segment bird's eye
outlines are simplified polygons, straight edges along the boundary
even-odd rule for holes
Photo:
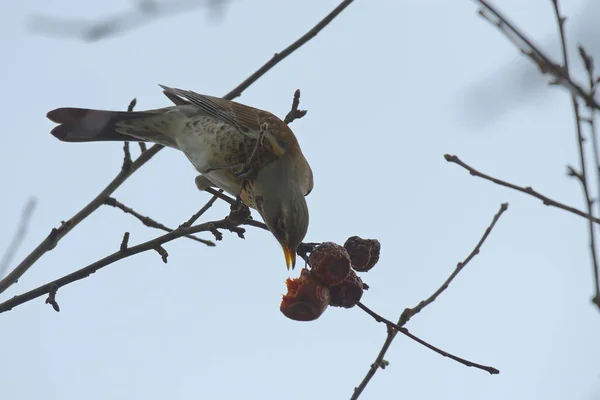
[[[277,229],[281,232],[285,232],[286,227],[285,223],[284,218],[280,217],[277,221]]]

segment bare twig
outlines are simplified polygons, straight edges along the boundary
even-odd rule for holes
[[[449,285],[469,262],[477,255],[479,254],[481,247],[495,226],[501,216],[508,209],[509,203],[502,203],[498,212],[494,216],[492,221],[477,244],[472,251],[463,261],[458,263],[455,269],[442,285],[429,297],[421,302],[415,307],[405,309],[401,316],[399,325],[403,326],[415,315],[421,311],[427,306],[435,301],[439,295],[445,291],[449,286]]]
[[[129,142],[124,142],[123,145],[123,150],[124,154],[122,166],[122,170],[127,171],[131,168],[132,162],[130,151],[130,146]]]
[[[221,5],[226,0],[190,0],[168,1],[161,2],[153,0],[143,0],[138,2],[136,7],[124,12],[93,21],[88,21],[45,16],[34,16],[30,23],[32,29],[41,33],[72,37],[91,42],[101,40],[119,33],[137,28],[160,18],[189,11],[204,5],[213,8]]]
[[[244,81],[225,96],[229,100],[235,99],[259,77],[303,45],[312,39],[347,7],[355,0],[344,0],[333,10],[310,30],[296,41],[282,51],[276,54],[266,63],[253,74]]]
[[[8,269],[17,251],[25,238],[31,217],[35,209],[37,202],[35,198],[29,198],[23,209],[18,227],[11,241],[8,245],[0,262],[0,278],[2,278]]]
[[[600,194],[600,148],[595,121],[595,114],[596,112],[594,108],[588,106],[589,112],[589,118],[585,119],[581,117],[581,120],[589,123],[592,140],[593,156],[594,157],[595,169],[597,177],[597,189]],[[595,75],[594,62],[593,58],[585,51],[584,47],[580,45],[578,49],[588,75],[588,82],[590,93],[594,98],[595,96],[597,88],[596,87],[598,83]],[[598,201],[598,205],[600,208],[600,201]]]
[[[56,300],[56,297],[59,286],[54,285],[49,288],[48,296],[46,300],[45,301],[46,304],[50,304],[56,312],[60,312],[60,308]]]
[[[130,150],[130,143],[126,141],[126,142],[123,143],[123,148],[124,156],[122,165],[122,169],[124,170],[128,170],[131,168],[132,160]],[[127,112],[133,112],[134,109],[137,103],[137,99],[133,98],[130,102],[127,108]]]
[[[132,174],[143,165],[163,147],[156,145],[159,147],[153,147],[136,159],[129,170],[121,170],[109,185],[100,192],[95,198],[76,214],[71,218],[63,223],[57,228],[53,228],[49,234],[20,264],[3,279],[0,282],[0,294],[13,284],[42,256],[47,252],[53,249],[63,237],[104,203],[104,199],[111,194]]]
[[[288,125],[297,119],[303,118],[307,114],[307,110],[299,110],[298,108],[300,100],[300,96],[301,94],[299,89],[297,89],[294,94],[293,101],[291,109],[285,117],[284,122]]]
[[[180,226],[186,228],[191,226],[211,207],[217,199],[219,197],[213,196],[202,208],[183,224]]]
[[[485,0],[472,0],[484,7],[479,10],[479,15],[495,26],[514,44],[520,49],[522,53],[530,58],[539,66],[542,73],[550,73],[556,81],[554,83],[562,85],[573,94],[581,98],[589,105],[596,109],[600,110],[600,106],[596,101],[591,94],[586,91],[582,86],[573,81],[563,68],[544,53],[530,40],[522,33],[503,15],[494,7]]]
[[[0,281],[0,294],[13,284],[41,257],[47,252],[54,248],[63,237],[104,203],[104,199],[111,195],[124,181],[147,162],[164,147],[156,144],[139,155],[128,171],[121,170],[109,185],[99,193],[99,195],[74,216],[58,228],[54,228],[46,238],[10,273]],[[353,0],[345,0],[322,20],[304,35],[281,52],[273,57],[239,85],[223,97],[230,100],[241,95],[241,93],[280,62],[314,37],[350,4]]]
[[[473,367],[487,372],[491,374],[499,374],[500,371],[493,367],[483,365],[469,361],[442,350],[421,339],[408,331],[406,328],[394,323],[378,314],[373,311],[363,304],[359,302],[357,306],[374,318],[377,322],[384,323],[389,327],[394,329],[396,331],[401,333],[437,353],[445,357],[447,357],[460,363],[468,367]]]
[[[158,252],[158,253],[161,257],[162,261],[166,264],[168,261],[168,253],[160,244],[155,247],[154,246],[154,250]]]
[[[448,162],[454,163],[464,168],[473,176],[479,177],[494,183],[532,196],[542,201],[545,206],[552,206],[567,211],[596,223],[600,223],[600,219],[590,214],[584,212],[575,208],[556,201],[536,191],[531,186],[522,187],[493,177],[483,173],[470,166],[454,155],[445,154],[444,157]]]
[[[589,123],[592,139],[592,144],[596,175],[598,180],[597,185],[597,193],[600,193],[600,147],[596,127],[595,118],[596,110],[592,107],[588,105],[589,111],[589,119],[586,121]],[[582,46],[578,47],[588,75],[588,83],[590,92],[592,96],[595,96],[599,81],[595,74],[593,58],[586,52]],[[598,290],[599,280],[598,276],[597,265],[594,265],[595,270],[596,288],[596,294],[591,301],[600,309],[600,293]],[[600,209],[600,198],[597,205]]]
[[[584,196],[588,214],[593,216],[592,201],[588,185],[588,175],[586,169],[586,163],[582,125],[578,99],[572,92],[571,96],[572,106],[575,118],[580,165],[580,173],[579,180],[581,184]],[[552,0],[554,10],[559,30],[560,40],[562,48],[564,67],[564,75],[570,80],[570,73],[569,62],[564,25],[566,18],[560,15],[559,0]],[[600,280],[599,273],[597,252],[595,240],[595,228],[593,222],[588,219],[589,245],[595,282],[595,297],[600,296]]]
[[[128,113],[129,112],[133,112],[134,109],[137,104],[137,98],[133,98],[130,102],[127,108]]]
[[[414,315],[433,302],[449,285],[452,281],[478,253],[499,219],[508,207],[508,203],[503,203],[500,207],[499,211],[495,214],[491,223],[486,229],[481,238],[469,255],[463,261],[458,263],[456,268],[445,282],[428,298],[422,301],[416,306],[411,309],[408,308],[404,310],[397,323],[391,325],[386,323],[388,327],[386,339],[374,362],[370,367],[360,384],[355,388],[351,399],[357,400],[375,374],[380,368],[384,369],[389,363],[383,359],[396,336],[398,331],[402,331],[403,327],[409,320]],[[370,310],[368,312],[365,306],[358,304],[362,309],[366,311],[377,320],[385,322],[383,318]],[[483,369],[491,373],[499,373],[491,367],[484,367]],[[406,334],[407,331],[402,333]]]
[[[226,229],[237,233],[241,232],[242,228],[233,226],[229,220],[226,218],[221,220],[204,223],[190,227],[181,227],[171,232],[156,238],[138,245],[127,247],[126,251],[119,250],[81,269],[22,294],[14,297],[0,304],[0,313],[11,310],[13,308],[24,303],[49,293],[54,288],[58,289],[67,285],[85,278],[106,266],[139,253],[151,250],[158,251],[164,259],[166,258],[159,249],[166,243],[186,235],[214,230]]]
[[[123,236],[122,241],[120,247],[120,251],[124,252],[127,251],[128,247],[129,237],[130,239],[130,234],[129,232],[125,232]]]
[[[173,230],[147,216],[143,216],[131,208],[125,205],[112,197],[105,198],[105,204],[119,209],[128,214],[132,215],[145,225],[149,227],[162,230],[168,232],[172,232]],[[214,242],[196,237],[192,235],[187,235],[183,237],[185,237],[196,241],[204,244],[211,247],[215,246]]]

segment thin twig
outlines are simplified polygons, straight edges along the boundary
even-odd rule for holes
[[[588,214],[593,216],[592,201],[588,184],[588,175],[586,169],[586,163],[582,125],[582,121],[579,108],[579,103],[575,94],[571,94],[572,105],[575,118],[580,165],[580,171],[579,180],[581,184],[584,196]],[[559,32],[562,49],[564,66],[564,73],[566,77],[570,79],[570,73],[569,62],[564,25],[566,18],[560,15],[559,0],[552,0],[554,10],[557,23],[559,28]],[[595,282],[595,297],[600,296],[600,282],[597,251],[595,236],[595,228],[592,221],[588,221],[589,241],[589,245]]]
[[[125,232],[123,236],[122,241],[120,247],[120,251],[125,252],[127,251],[130,237],[130,233],[129,232]]]
[[[384,358],[388,350],[396,336],[398,331],[408,322],[411,317],[419,312],[434,301],[449,285],[452,281],[479,252],[483,244],[487,239],[499,219],[508,207],[508,203],[502,203],[499,210],[494,216],[491,222],[474,248],[470,253],[463,261],[458,263],[456,268],[445,282],[428,298],[422,301],[416,306],[411,309],[405,309],[399,319],[397,324],[393,326],[388,325],[387,335],[384,343],[375,360],[371,365],[365,376],[359,385],[355,388],[351,400],[357,400],[361,394],[379,369],[383,369],[389,364]],[[380,315],[368,313],[373,316],[377,315],[376,320],[383,319]],[[360,305],[362,309],[366,311],[364,305]]]
[[[122,166],[122,170],[127,171],[131,168],[132,162],[132,158],[131,158],[129,142],[127,142],[127,141],[123,143],[123,150],[124,154]]]
[[[577,96],[582,98],[589,105],[596,109],[600,110],[600,104],[598,104],[591,94],[586,91],[582,86],[573,81],[563,68],[544,53],[530,40],[522,33],[503,15],[494,7],[485,0],[472,0],[484,7],[479,10],[479,15],[495,26],[514,44],[527,56],[533,60],[540,68],[542,73],[550,73],[556,80],[554,83],[561,85]]]
[[[130,102],[127,108],[127,112],[133,112],[134,109],[137,104],[137,98],[133,98]]]
[[[488,175],[481,172],[470,166],[454,155],[445,154],[444,157],[447,161],[458,165],[464,168],[473,176],[479,177],[494,183],[532,196],[542,201],[544,205],[555,207],[582,217],[595,223],[600,223],[600,219],[592,215],[575,208],[556,201],[536,191],[531,186],[522,187]]]
[[[592,138],[593,156],[594,156],[595,170],[597,177],[597,192],[600,196],[600,147],[596,127],[595,118],[596,110],[588,105],[589,111],[589,118],[587,121],[589,124]],[[580,54],[588,74],[588,82],[591,95],[595,97],[597,86],[599,79],[595,76],[594,63],[593,58],[586,52],[582,46],[578,46]],[[600,292],[598,292],[598,275],[595,271],[596,279],[596,294],[592,301],[595,304],[600,308]],[[600,199],[597,199],[598,206],[600,209]]]
[[[592,140],[593,155],[596,168],[595,167],[597,178],[597,189],[600,194],[600,148],[595,121],[595,114],[596,112],[594,108],[588,106],[589,112],[589,119],[581,119],[589,124]],[[594,62],[594,58],[585,51],[584,47],[580,45],[578,49],[588,75],[588,82],[590,93],[594,97],[596,93],[597,79],[595,75]],[[600,201],[598,201],[598,206],[600,209]]]
[[[162,261],[166,264],[168,261],[168,252],[160,244],[155,247],[154,246],[154,250],[158,252],[158,253],[161,257]]]
[[[191,226],[213,205],[218,198],[217,196],[213,196],[200,210],[193,215],[183,224],[180,226],[186,228]]]
[[[49,290],[47,299],[45,301],[46,304],[50,304],[56,312],[60,312],[60,308],[56,300],[56,298],[57,292],[59,287],[55,285],[52,285]]]
[[[145,225],[149,227],[162,230],[168,232],[172,232],[173,230],[147,216],[143,216],[131,208],[118,201],[118,200],[112,197],[105,198],[105,204],[119,209],[128,214],[132,215]],[[202,239],[192,235],[187,235],[183,237],[185,237],[196,241],[204,244],[211,247],[215,247],[215,243],[209,240]]]
[[[236,98],[256,80],[270,69],[303,45],[312,39],[347,7],[355,0],[344,0],[333,10],[310,30],[296,41],[280,52],[275,54],[270,60],[244,81],[225,96],[226,99],[231,100]]]
[[[4,292],[8,287],[17,282],[20,277],[38,260],[47,252],[53,249],[63,237],[104,203],[104,199],[109,196],[130,176],[142,166],[158,152],[163,147],[158,145],[153,147],[136,159],[129,170],[121,170],[115,178],[89,203],[76,214],[57,228],[53,228],[49,234],[20,264],[3,279],[0,282],[0,293]]]
[[[240,227],[232,226],[229,220],[226,218],[222,220],[207,222],[187,228],[182,227],[154,239],[135,246],[131,246],[127,247],[126,251],[119,250],[87,266],[65,276],[22,294],[14,297],[0,304],[0,313],[8,311],[24,303],[49,293],[54,288],[58,289],[67,285],[85,278],[94,273],[102,268],[118,261],[149,250],[160,251],[161,246],[166,243],[189,234],[223,229],[231,231],[239,235],[244,230]],[[162,253],[160,257],[164,257]]]
[[[79,38],[85,41],[93,42],[110,37],[118,33],[137,28],[156,19],[193,10],[201,6],[206,5],[214,10],[226,0],[184,0],[159,2],[154,0],[143,0],[136,3],[137,7],[127,11],[90,22],[84,20],[42,16],[35,16],[31,18],[30,25],[32,29],[41,33]]]
[[[284,122],[288,125],[297,119],[303,118],[307,114],[307,110],[299,110],[298,108],[300,100],[300,96],[301,94],[299,88],[294,92],[293,101],[291,109],[285,117]]]
[[[35,209],[37,201],[34,197],[28,199],[22,212],[18,227],[11,241],[8,245],[0,262],[0,278],[2,278],[8,269],[17,251],[25,238],[31,217]]]
[[[222,190],[218,190],[211,187],[209,187],[204,189],[207,193],[212,194],[214,198],[215,197],[222,200],[231,205],[235,204],[236,200],[225,194]]]
[[[486,366],[476,363],[470,361],[454,355],[438,348],[410,333],[406,328],[394,323],[378,314],[373,311],[363,304],[359,302],[357,306],[374,318],[377,322],[384,323],[389,327],[392,328],[424,346],[441,355],[456,361],[468,367],[473,367],[487,372],[491,374],[499,374],[500,371],[494,367]]]
[[[126,141],[123,144],[123,148],[124,156],[122,165],[122,169],[125,170],[129,170],[130,167],[131,169],[132,160],[130,150],[130,143]],[[127,108],[127,112],[133,112],[134,109],[137,103],[137,99],[133,98],[130,102]]]
[[[495,226],[501,216],[508,209],[509,203],[502,203],[498,212],[494,216],[492,221],[485,231],[481,238],[470,254],[461,262],[458,263],[455,269],[442,285],[429,297],[421,302],[415,307],[405,309],[401,316],[399,325],[404,326],[410,319],[436,300],[438,296],[444,292],[448,288],[450,284],[462,270],[475,256],[479,254],[481,247]]]
[[[106,188],[101,191],[98,196],[64,224],[58,228],[54,228],[46,238],[10,273],[4,279],[0,280],[0,294],[13,284],[41,257],[56,246],[61,239],[77,225],[91,214],[103,204],[105,198],[109,196],[130,176],[147,162],[162,149],[162,145],[155,144],[140,155],[133,163],[129,171],[121,171]],[[304,35],[280,53],[273,57],[230,92],[223,97],[230,100],[241,95],[241,93],[280,62],[314,37],[348,6],[353,1],[345,0],[322,20]]]

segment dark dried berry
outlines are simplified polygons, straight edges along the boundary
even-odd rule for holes
[[[329,242],[325,242],[320,245],[310,253],[309,262],[313,275],[328,287],[336,285],[343,281],[348,275],[351,269],[351,263],[349,255],[345,248],[335,243]]]
[[[280,311],[287,317],[293,320],[302,321],[309,321],[316,320],[325,310],[329,304],[330,298],[330,294],[328,288],[320,283],[311,273],[308,269],[302,269],[300,277],[292,279],[288,278],[286,282],[288,292],[283,297],[280,307]]]
[[[338,285],[329,288],[331,296],[330,303],[331,306],[350,308],[355,306],[361,299],[363,292],[363,283],[360,277],[357,276],[355,272],[351,270],[347,278]]]
[[[357,236],[352,236],[345,241],[344,248],[347,250],[351,260],[353,269],[359,272],[366,272],[373,268],[379,259],[381,245],[379,241],[375,239],[363,239]]]

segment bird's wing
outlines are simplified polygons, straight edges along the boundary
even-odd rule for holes
[[[193,104],[207,114],[221,121],[225,122],[234,126],[243,133],[258,133],[261,129],[261,125],[265,122],[269,124],[269,128],[265,138],[270,144],[273,152],[278,156],[282,155],[288,150],[296,151],[299,146],[295,137],[287,125],[277,117],[271,113],[228,100],[220,98],[199,94],[192,91],[179,89],[160,85],[165,95],[177,105],[188,104]]]
[[[205,95],[198,94],[192,91],[179,89],[160,85],[163,89],[163,93],[172,101],[176,104],[193,104],[209,115],[235,126],[243,131],[251,130],[258,131],[260,128],[260,110],[227,100]]]

